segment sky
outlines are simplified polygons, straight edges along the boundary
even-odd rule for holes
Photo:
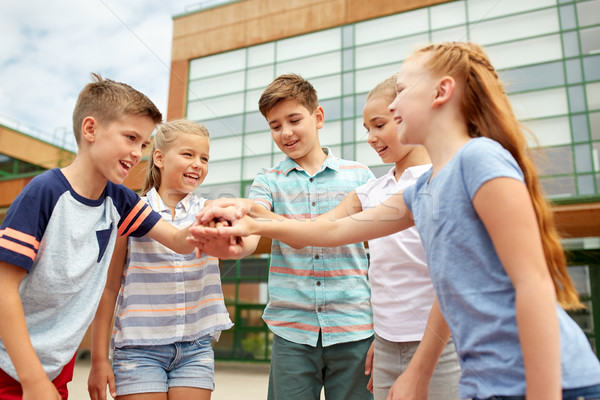
[[[146,94],[158,107],[166,119],[173,21],[173,16],[198,8],[200,0],[0,0],[0,123],[44,140],[72,150],[77,149],[72,133],[72,111],[80,90],[91,81],[90,74],[96,72],[107,78],[126,83]]]

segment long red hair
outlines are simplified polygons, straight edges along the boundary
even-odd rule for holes
[[[514,113],[502,83],[481,46],[473,43],[448,42],[426,46],[415,53],[429,55],[424,66],[437,76],[450,75],[456,80],[459,91],[461,112],[467,124],[470,137],[488,137],[498,142],[511,153],[520,167],[535,210],[547,265],[554,283],[557,299],[564,309],[578,309],[584,307],[581,302],[567,271],[565,254],[560,243],[560,238],[555,227],[551,210],[544,196],[538,176],[523,130]]]

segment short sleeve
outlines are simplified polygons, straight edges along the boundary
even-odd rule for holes
[[[262,169],[255,178],[250,190],[249,194],[249,198],[255,202],[262,205],[269,210],[273,210],[273,201],[272,192],[267,175],[266,169]]]
[[[487,138],[479,138],[477,139],[472,139],[473,143],[469,146],[465,148],[461,158],[461,170],[468,195],[471,201],[478,190],[483,184],[492,179],[503,177],[516,179],[522,182],[524,181],[523,174],[517,163],[510,153],[497,142]]]
[[[54,206],[60,194],[60,184],[53,184],[55,178],[52,173],[45,173],[35,178],[23,189],[12,203],[0,228],[0,260],[20,267],[29,270],[37,256],[39,247]]]
[[[115,185],[109,182],[107,186],[108,195],[112,198],[121,218],[118,224],[118,232],[119,236],[128,236],[139,237],[143,236],[154,227],[161,218],[159,214],[155,211],[142,199],[133,191],[123,185]]]

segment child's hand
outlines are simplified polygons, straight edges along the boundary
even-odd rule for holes
[[[106,400],[107,396],[106,397],[107,385],[112,397],[116,397],[116,391],[115,380],[111,364],[107,358],[92,363],[88,379],[88,392],[91,400]]]
[[[212,221],[221,218],[231,221],[234,218],[241,218],[242,216],[251,214],[252,208],[254,206],[254,202],[250,200],[241,198],[219,198],[219,199],[206,202],[205,206],[197,216],[197,220],[203,225],[207,225]],[[222,213],[222,209],[231,210],[225,214]]]

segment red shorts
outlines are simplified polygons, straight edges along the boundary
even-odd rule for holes
[[[0,369],[0,400],[22,400],[22,389],[20,383]],[[63,400],[68,400],[68,394],[67,383],[72,382],[75,361],[76,357],[74,356],[68,364],[64,366],[60,374],[52,381],[60,394]]]

